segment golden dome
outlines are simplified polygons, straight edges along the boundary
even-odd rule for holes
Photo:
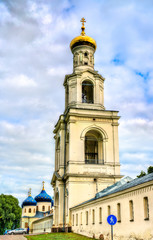
[[[75,46],[83,45],[87,45],[92,46],[96,51],[97,44],[96,46],[96,41],[92,38],[88,36],[85,35],[85,31],[84,31],[85,29],[84,22],[86,22],[84,18],[81,19],[82,25],[81,29],[82,29],[81,35],[76,37],[73,39],[72,40],[70,44],[71,51]]]

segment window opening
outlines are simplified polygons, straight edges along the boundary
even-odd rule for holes
[[[102,208],[100,206],[99,211],[99,222],[101,225],[102,221]]]
[[[131,200],[130,199],[129,204],[130,217],[130,221],[134,221],[134,214],[133,201]]]
[[[85,137],[85,163],[88,164],[104,164],[103,155],[103,143],[101,135],[99,132],[91,130],[92,131],[87,132],[86,136]]]
[[[74,213],[72,219],[73,227],[74,225]]]
[[[149,210],[148,197],[144,197],[144,220],[149,220]]]
[[[31,208],[29,208],[29,213],[31,213]]]
[[[88,81],[84,81],[82,84],[82,103],[88,103],[93,104],[94,100],[93,102],[93,86],[92,82]],[[86,63],[83,64],[87,65],[89,63],[84,64]]]
[[[117,218],[118,222],[121,222],[121,206],[119,202],[117,205]]]
[[[111,213],[111,208],[109,204],[108,207],[108,217]]]
[[[93,208],[92,213],[92,224],[95,224],[95,210]]]
[[[88,211],[86,211],[86,225],[88,225]]]
[[[42,206],[42,211],[45,211],[45,206]]]
[[[78,226],[78,214],[76,214],[76,226]]]
[[[82,213],[81,211],[80,220],[82,226]]]

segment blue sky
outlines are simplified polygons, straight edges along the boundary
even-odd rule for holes
[[[54,147],[53,130],[58,117],[64,110],[64,90],[63,83],[65,74],[72,74],[72,54],[69,47],[71,40],[80,34],[81,18],[86,17],[86,34],[94,38],[97,43],[97,50],[95,54],[95,68],[105,79],[105,106],[107,110],[119,110],[120,119],[119,134],[119,139],[121,170],[121,174],[134,177],[142,170],[146,170],[148,166],[153,165],[153,23],[152,19],[153,13],[153,0],[124,0],[76,0],[58,0],[54,1],[36,0],[0,0],[0,118],[0,193],[11,194],[18,198],[21,202],[27,197],[28,188],[32,187],[32,195],[36,196],[40,191],[44,179],[47,192],[52,195],[52,190],[50,182],[54,168]]]

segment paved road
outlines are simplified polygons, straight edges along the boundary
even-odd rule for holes
[[[26,238],[22,235],[0,235],[0,240],[27,240],[27,238]]]

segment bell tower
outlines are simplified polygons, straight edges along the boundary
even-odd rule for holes
[[[104,85],[104,79],[98,72],[94,70],[94,54],[96,50],[96,43],[94,39],[90,37],[85,35],[85,28],[84,24],[85,20],[84,18],[81,19],[82,25],[82,30],[81,35],[73,39],[70,44],[70,48],[72,52],[73,56],[73,74],[67,75],[66,74],[64,83],[65,89],[65,108],[73,107],[77,108],[90,109],[104,110],[104,91],[103,93]]]
[[[85,20],[83,17],[82,20],[81,35],[76,37],[71,41],[70,46],[73,56],[73,73],[65,76],[64,84],[65,90],[65,111],[59,118],[54,130],[55,138],[55,169],[51,183],[54,189],[54,197],[55,201],[54,206],[54,229],[59,228],[63,228],[71,226],[71,218],[69,215],[69,209],[74,206],[95,197],[96,193],[120,180],[121,177],[120,172],[119,153],[118,138],[118,119],[119,121],[118,111],[105,110],[104,103],[104,79],[94,68],[94,55],[97,46],[95,40],[85,34]]]

